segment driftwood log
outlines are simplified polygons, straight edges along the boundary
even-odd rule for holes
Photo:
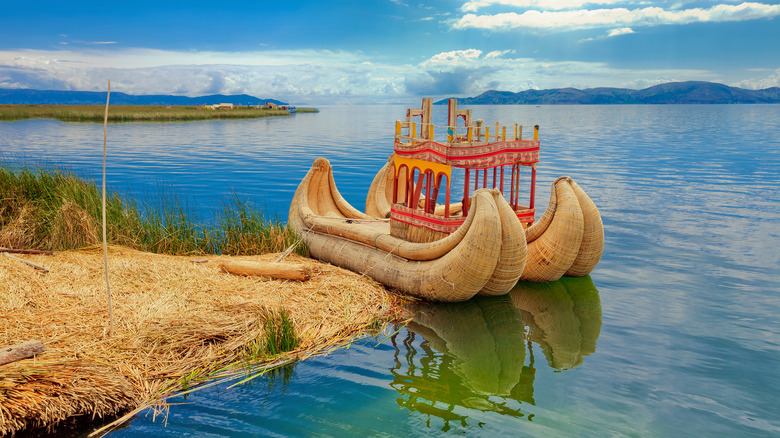
[[[22,262],[32,267],[37,270],[39,270],[45,273],[47,273],[50,271],[48,269],[42,266],[32,262],[13,256],[7,252],[2,252],[2,254],[9,258]]]
[[[21,249],[14,249],[10,248],[0,247],[0,252],[14,253],[21,254],[35,254],[50,255],[54,255],[54,252],[50,251],[39,250]]]
[[[310,280],[312,273],[312,269],[302,264],[291,263],[258,262],[238,261],[233,261],[220,264],[221,269],[225,272],[238,275],[267,277],[277,279],[304,281]]]
[[[45,345],[40,341],[33,340],[0,349],[0,366],[37,355],[46,351]]]

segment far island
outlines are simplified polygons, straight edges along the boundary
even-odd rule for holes
[[[219,107],[182,105],[184,106],[164,105],[110,105],[108,115],[108,122],[163,122],[186,121],[217,119],[244,119],[291,115],[291,110],[278,108],[267,108],[263,106],[245,106],[223,105]],[[103,122],[105,115],[105,105],[16,105],[0,105],[0,121],[8,121],[28,119],[39,119],[46,118],[69,122]],[[319,112],[313,108],[297,108],[294,113]]]
[[[299,108],[275,99],[254,97],[245,94],[239,95],[213,95],[193,97],[169,95],[132,95],[112,91],[110,95],[110,105],[108,118],[109,122],[161,122],[218,119],[243,119],[276,116],[287,116],[293,113],[319,112],[313,108]],[[0,121],[9,121],[36,118],[48,118],[72,122],[103,122],[106,102],[106,92],[18,89],[0,89]]]

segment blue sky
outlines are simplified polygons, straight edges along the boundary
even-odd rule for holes
[[[0,16],[0,88],[24,88],[101,91],[111,78],[112,90],[135,94],[248,94],[302,103],[353,102],[404,102],[417,97],[473,96],[490,89],[510,91],[566,87],[586,88],[605,86],[640,88],[671,81],[702,80],[755,89],[780,85],[780,0],[734,1],[551,0],[373,0],[208,2],[188,1],[84,2],[8,2]]]

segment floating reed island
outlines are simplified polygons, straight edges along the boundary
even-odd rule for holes
[[[394,152],[374,179],[368,192],[365,214],[348,204],[337,190],[330,163],[324,158],[317,159],[298,187],[289,210],[288,225],[300,234],[314,257],[372,277],[386,286],[427,300],[444,301],[465,301],[477,295],[505,295],[518,281],[553,282],[565,275],[579,277],[587,275],[595,268],[603,252],[604,230],[598,209],[582,188],[568,176],[553,181],[549,205],[539,221],[535,220],[534,195],[540,147],[538,126],[533,126],[533,138],[523,138],[522,125],[502,126],[472,119],[471,110],[458,110],[455,98],[449,101],[447,128],[436,130],[432,122],[432,100],[425,98],[420,109],[408,109],[405,121],[396,122]],[[530,200],[527,205],[519,200],[522,168],[531,169]],[[457,182],[463,190],[456,194]]]
[[[209,106],[172,106],[150,105],[112,105],[108,118],[108,122],[164,122],[187,121],[218,119],[247,119],[280,116],[288,116],[292,113],[286,109],[257,107],[253,106],[232,106],[219,109],[213,109]],[[104,122],[104,116],[105,106],[99,105],[16,105],[2,104],[0,108],[0,121],[8,121],[28,119],[55,119],[68,122]],[[295,113],[319,112],[313,108],[296,108]]]
[[[261,222],[261,215],[251,210],[220,215],[221,229],[193,229],[185,211],[175,207],[140,214],[128,201],[109,195],[109,209],[114,220],[110,241],[123,243],[108,247],[108,269],[112,293],[113,325],[108,307],[102,251],[97,243],[97,187],[69,173],[55,170],[12,169],[0,167],[0,336],[0,436],[68,424],[76,419],[115,426],[147,408],[165,409],[165,399],[208,382],[231,380],[238,382],[288,363],[344,346],[359,336],[379,333],[387,322],[400,319],[402,299],[369,278],[295,254],[285,256],[285,266],[294,265],[308,281],[293,281],[254,275],[235,275],[247,267],[277,265],[278,252],[295,242],[285,227]],[[9,348],[32,342],[42,343],[45,351],[5,363],[1,357]],[[224,250],[220,256],[207,252],[220,244]]]

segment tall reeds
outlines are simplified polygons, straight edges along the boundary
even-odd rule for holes
[[[112,193],[107,193],[106,206],[108,242],[150,252],[173,254],[218,254],[247,255],[282,251],[296,241],[294,233],[279,220],[267,218],[264,212],[252,207],[249,202],[234,194],[225,199],[214,223],[206,224],[199,222],[195,211],[182,196],[168,189],[161,188],[156,200],[140,203],[131,197]],[[0,246],[12,248],[59,250],[75,249],[100,243],[101,193],[96,184],[80,177],[71,171],[51,166],[35,166],[0,162]],[[305,254],[305,248],[299,247],[297,252]]]

